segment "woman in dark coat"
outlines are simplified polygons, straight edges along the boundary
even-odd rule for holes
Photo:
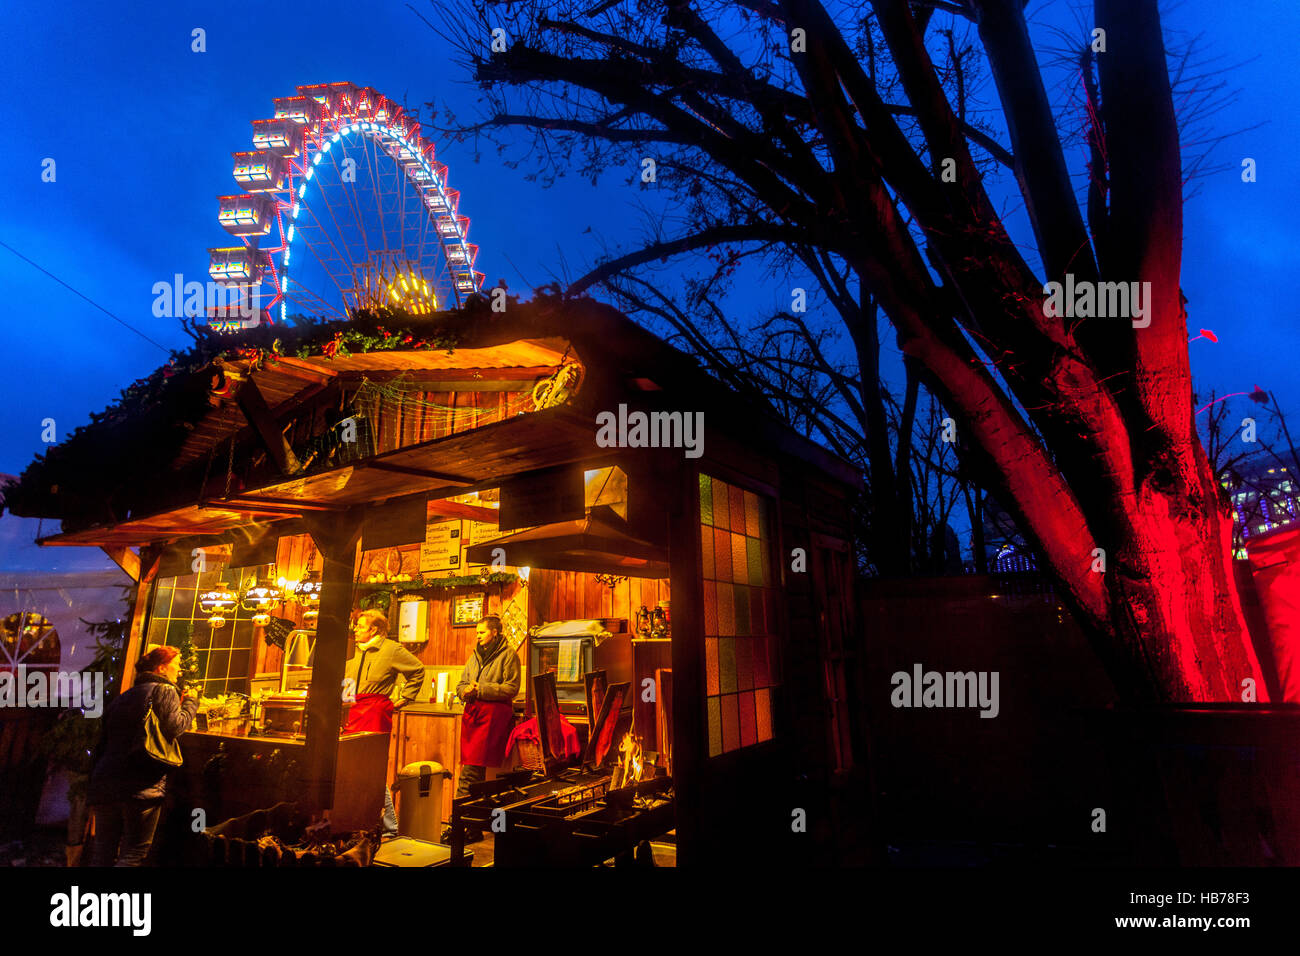
[[[197,695],[181,693],[176,684],[180,672],[179,649],[161,645],[142,657],[133,687],[113,700],[105,712],[103,733],[95,757],[89,783],[88,800],[96,818],[92,865],[141,866],[149,851],[161,813],[169,767],[151,757],[145,749],[145,719],[151,705],[164,735],[173,740],[192,727],[198,704]]]

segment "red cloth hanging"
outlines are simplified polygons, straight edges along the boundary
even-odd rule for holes
[[[517,740],[540,741],[537,716],[535,716],[516,726],[512,732],[506,750],[507,754],[511,751]],[[567,720],[561,716],[561,724],[564,752],[561,759],[568,759],[581,753],[581,747],[577,731]]]
[[[514,716],[512,703],[508,701],[482,701],[476,698],[472,698],[466,702],[462,719],[462,736],[461,759],[464,764],[488,767],[498,767],[504,764]]]
[[[357,694],[355,702],[352,706],[343,733],[381,732],[386,733],[391,732],[394,703],[388,695],[372,694]]]

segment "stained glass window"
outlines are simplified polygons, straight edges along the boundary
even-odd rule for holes
[[[709,755],[715,756],[772,739],[771,688],[777,684],[775,598],[771,576],[769,503],[764,497],[706,475],[700,475],[700,503]]]

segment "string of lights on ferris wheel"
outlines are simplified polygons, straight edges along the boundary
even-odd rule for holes
[[[324,310],[348,312],[360,306],[391,305],[419,314],[437,309],[443,288],[426,270],[426,240],[431,230],[450,281],[446,290],[457,303],[481,287],[484,275],[474,269],[478,247],[468,241],[469,218],[459,213],[459,192],[448,186],[448,166],[437,161],[433,144],[422,139],[419,120],[374,90],[347,82],[297,87],[298,95],[276,99],[274,117],[253,121],[253,151],[234,152],[234,178],[244,193],[219,197],[218,222],[244,245],[209,250],[209,274],[216,283],[235,290],[237,301],[257,304],[256,318],[236,317],[229,303],[208,309],[209,325],[220,332],[249,326],[276,315],[284,323],[290,298]],[[358,241],[350,243],[324,188],[308,189],[325,159],[340,173],[337,155],[359,142],[369,160],[374,200],[368,209],[358,209],[356,188],[344,191],[357,227]],[[327,279],[338,287],[339,297],[308,288],[292,255],[295,238],[313,255]],[[397,204],[391,214],[398,220],[397,249],[391,248],[384,204],[396,193]],[[395,185],[386,192],[380,182],[381,150],[397,172]],[[378,222],[385,248],[372,250],[368,228]],[[323,206],[338,233],[337,241],[314,206]],[[418,218],[418,232],[408,244],[408,218]],[[277,229],[279,244],[263,248],[263,239]],[[350,157],[354,179],[339,176],[337,185],[355,182],[356,161]],[[418,199],[418,212],[408,212],[407,199]],[[270,300],[263,306],[262,285],[270,285]]]

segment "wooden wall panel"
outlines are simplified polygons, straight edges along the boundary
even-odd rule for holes
[[[521,600],[528,600],[529,596],[520,594],[523,585],[512,583],[431,590],[425,593],[429,606],[429,641],[417,654],[425,664],[445,666],[462,666],[472,652],[476,641],[476,628],[469,626],[453,626],[451,622],[452,598],[477,591],[486,591],[487,597],[488,613],[499,615],[518,595]]]
[[[597,582],[593,574],[569,571],[554,571],[534,568],[530,579],[529,626],[562,620],[601,618],[623,618],[628,620],[629,632],[634,625],[635,613],[643,604],[652,610],[660,600],[669,600],[669,582],[665,579],[651,579],[631,578],[618,582],[613,589]]]
[[[596,581],[594,574],[578,572],[533,569],[530,580],[529,626],[567,619],[622,618],[627,620],[630,634],[635,625],[635,613],[643,605],[652,610],[660,600],[669,600],[669,580],[632,578],[618,582],[612,589]],[[642,701],[642,679],[654,677],[655,669],[672,667],[671,643],[654,642],[633,644],[634,731],[642,738],[642,746],[650,751],[659,749],[654,702]]]
[[[531,408],[530,391],[499,392],[411,391],[402,402],[389,397],[373,394],[357,402],[357,409],[371,421],[377,451],[386,452],[415,443],[434,440],[503,420],[509,416],[512,409]],[[323,425],[310,433],[317,434]]]
[[[634,684],[633,689],[633,726],[635,734],[640,737],[643,749],[659,752],[662,748],[659,742],[655,701],[644,701],[643,680],[647,678],[654,680],[656,669],[671,669],[671,643],[666,641],[648,641],[633,643]]]
[[[276,576],[285,578],[292,585],[303,578],[311,570],[320,570],[320,558],[308,534],[283,536],[278,539],[275,554]],[[259,632],[254,642],[253,651],[254,662],[249,672],[255,675],[279,672],[284,654],[280,648],[267,645]],[[277,616],[292,620],[297,628],[302,626],[303,607],[291,601],[283,604],[274,612]]]

